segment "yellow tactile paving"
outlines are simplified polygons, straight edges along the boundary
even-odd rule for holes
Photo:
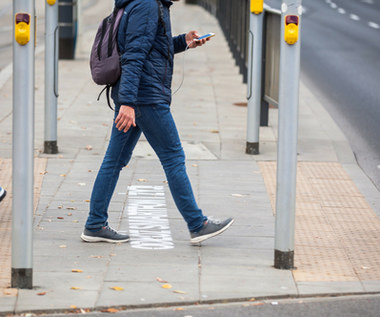
[[[297,183],[295,243],[295,265],[298,269],[293,271],[296,281],[339,281],[380,280],[380,221],[351,179],[339,163],[327,162],[299,162],[298,166]],[[260,167],[274,211],[275,213],[276,167],[276,162],[259,162]]]
[[[0,204],[0,271],[0,297],[3,292],[1,290],[10,286],[11,258],[11,232],[12,194],[12,163],[10,159],[0,159],[0,185],[7,189],[7,196]],[[35,182],[34,187],[34,206],[37,206],[44,173],[47,161],[45,158],[35,158],[35,169],[34,178]]]

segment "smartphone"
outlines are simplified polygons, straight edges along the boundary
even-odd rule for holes
[[[210,38],[216,35],[214,34],[216,33],[210,33],[206,34],[194,40],[196,40],[196,41],[204,39]]]

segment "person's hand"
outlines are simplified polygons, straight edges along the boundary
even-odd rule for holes
[[[190,49],[191,48],[195,48],[204,44],[208,41],[210,40],[210,38],[199,40],[195,40],[200,36],[197,31],[191,31],[186,34],[186,42]]]
[[[135,112],[134,108],[130,107],[131,106],[122,105],[119,110],[119,113],[116,119],[115,118],[116,128],[120,131],[124,131],[122,132],[126,133],[132,125],[134,127],[136,126],[135,121]]]

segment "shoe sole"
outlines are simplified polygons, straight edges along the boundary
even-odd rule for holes
[[[202,242],[208,239],[216,236],[222,233],[226,230],[234,223],[234,219],[232,219],[228,224],[219,230],[215,232],[205,235],[199,237],[193,238],[190,240],[191,244],[197,244]]]
[[[83,241],[91,243],[100,242],[116,243],[120,243],[127,242],[131,239],[129,238],[121,240],[115,240],[99,237],[95,237],[84,235],[82,232],[81,238]]]
[[[4,190],[3,194],[0,198],[0,203],[6,196],[7,192]]]

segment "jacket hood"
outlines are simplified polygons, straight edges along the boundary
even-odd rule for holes
[[[124,7],[125,6],[129,3],[133,1],[139,1],[137,0],[115,0],[115,7],[120,8]],[[162,3],[168,6],[170,6],[172,3],[172,1],[170,0],[160,0]]]

